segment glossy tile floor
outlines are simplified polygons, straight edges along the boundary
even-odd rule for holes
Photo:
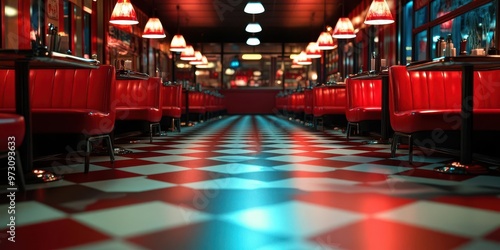
[[[227,249],[292,250],[353,249],[440,249],[500,249],[500,175],[451,175],[434,172],[433,168],[451,160],[449,156],[426,152],[417,153],[414,166],[407,165],[406,150],[399,150],[397,158],[390,158],[389,145],[368,145],[361,143],[368,138],[358,137],[348,142],[341,130],[315,131],[301,124],[274,116],[230,116],[182,129],[182,133],[171,132],[165,137],[157,137],[152,144],[144,137],[138,143],[117,145],[130,149],[134,153],[118,156],[113,168],[107,156],[92,156],[91,173],[82,174],[83,165],[72,161],[80,159],[70,152],[56,162],[47,161],[55,172],[64,175],[64,179],[53,183],[30,185],[27,193],[17,193],[15,199],[16,222],[15,243],[9,242],[6,225],[9,221],[7,193],[3,192],[0,198],[0,249],[130,249],[223,250]]]

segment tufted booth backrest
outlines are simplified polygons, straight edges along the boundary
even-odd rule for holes
[[[182,105],[181,103],[182,99],[182,85],[165,85],[167,86],[163,86],[162,90],[163,100],[163,106],[166,107],[177,107],[180,109]]]
[[[346,98],[346,108],[350,109],[358,107],[381,107],[382,96],[382,83],[381,79],[356,79],[346,78],[346,90],[347,94]]]
[[[88,109],[100,111],[105,113],[114,112],[111,107],[111,103],[115,93],[113,88],[115,81],[115,70],[113,66],[107,65],[103,65],[96,69],[41,69],[30,70],[30,92],[32,109]],[[0,109],[13,111],[15,108],[15,70],[0,70]]]
[[[162,98],[160,94],[162,85],[160,78],[155,77],[151,77],[147,79],[126,79],[116,80],[116,107],[153,107],[161,109],[161,98]]]
[[[304,113],[307,114],[312,114],[313,106],[313,90],[309,88],[308,88],[304,90]]]
[[[462,80],[460,71],[408,71],[405,66],[397,66],[390,67],[390,101],[390,111],[400,112],[410,110],[434,110],[439,109],[454,110],[460,110],[461,106],[461,88]],[[495,97],[500,95],[500,78],[498,78],[499,70],[494,70],[490,71],[476,71],[474,74],[474,109],[500,109],[500,98]]]
[[[295,92],[291,94],[291,99],[292,101],[291,106],[292,112],[299,113],[304,111],[304,92]]]

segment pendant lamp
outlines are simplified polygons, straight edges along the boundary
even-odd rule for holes
[[[302,65],[311,65],[312,63],[312,62],[311,58],[308,58],[306,52],[303,51],[298,55],[297,60],[297,64]]]
[[[194,60],[196,59],[195,52],[193,46],[189,45],[187,45],[185,49],[181,52],[180,59],[182,60],[189,61]]]
[[[354,28],[352,23],[348,17],[340,17],[334,29],[332,36],[333,38],[342,39],[348,39],[356,37],[356,35],[354,31]]]
[[[129,0],[118,0],[114,8],[109,22],[113,24],[120,25],[134,25],[139,23],[137,17],[135,10],[133,6]]]
[[[251,37],[247,39],[246,44],[252,46],[256,46],[260,44],[260,40],[256,37]]]
[[[322,53],[318,46],[316,42],[310,42],[306,48],[306,51],[305,51],[308,58],[320,58]]]
[[[244,12],[250,14],[260,14],[264,12],[265,10],[263,5],[262,4],[262,3],[254,1],[251,1],[247,3],[244,9]]]
[[[384,25],[394,23],[394,19],[392,16],[391,12],[387,3],[385,0],[374,0],[371,4],[364,22],[365,24],[374,25]]]
[[[322,32],[318,38],[317,43],[318,49],[323,50],[331,50],[334,48],[334,44],[333,39],[330,33],[325,31],[323,32]]]
[[[159,19],[155,17],[151,17],[148,21],[144,29],[144,31],[142,37],[145,38],[156,39],[165,38],[166,36],[162,25]]]
[[[170,46],[170,51],[177,52],[181,52],[185,49],[187,45],[185,40],[183,36],[180,34],[179,29],[179,5],[177,5],[177,25],[178,33],[172,38]]]

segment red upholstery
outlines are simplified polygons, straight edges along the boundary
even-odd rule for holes
[[[182,95],[182,85],[167,85],[162,88],[163,95],[163,99],[162,114],[164,116],[175,118],[180,118],[181,116],[181,109],[182,103],[181,105]]]
[[[12,150],[8,148],[8,142],[14,142],[16,147],[16,148],[22,145],[25,133],[25,124],[24,119],[21,115],[5,113],[0,113],[0,152],[6,152]],[[14,138],[13,140],[9,140],[8,137]]]
[[[207,110],[205,102],[205,93],[197,91],[183,91],[182,94],[182,100],[183,104],[182,109],[182,113],[185,114],[186,112],[186,105],[185,107],[187,93],[189,96],[189,114],[198,114],[198,120],[202,120]]]
[[[291,111],[295,114],[299,114],[304,112],[304,92],[295,92],[291,94]]]
[[[219,93],[215,92],[208,92],[210,93],[205,93],[206,103],[206,110],[208,114],[213,115],[216,113],[222,112],[224,110],[223,99],[223,98]]]
[[[461,71],[412,71],[408,72],[405,66],[392,66],[390,70],[390,96],[389,101],[391,126],[396,131],[410,134],[419,131],[430,131],[437,128],[445,130],[460,130],[461,90]],[[498,130],[500,121],[500,82],[497,77],[500,70],[486,71],[474,72],[474,129],[485,130]]]
[[[308,88],[304,90],[304,111],[305,115],[312,115],[313,113],[313,90],[309,88]]]
[[[336,85],[332,86],[325,86],[317,87],[313,88],[313,113],[314,117],[320,117],[324,115],[345,114],[346,104],[346,98],[345,85]]]
[[[381,120],[382,80],[364,79],[356,79],[346,78],[346,90],[347,94],[346,99],[346,118],[348,122],[359,122],[369,120]]]
[[[30,87],[33,129],[33,133],[79,133],[89,136],[110,133],[114,127],[115,111],[112,107],[115,91],[115,70],[113,66],[104,65],[96,69],[62,69],[30,70]],[[15,85],[14,70],[0,70],[0,89],[1,93],[0,110],[10,112],[15,112]]]
[[[142,120],[150,122],[160,122],[162,115],[162,94],[161,90],[162,84],[160,78],[152,77],[146,80],[134,79],[120,80],[116,80],[116,120]]]

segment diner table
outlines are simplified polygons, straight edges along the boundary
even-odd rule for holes
[[[436,167],[435,170],[440,172],[458,174],[485,173],[489,169],[479,164],[473,164],[473,111],[474,71],[500,69],[500,56],[494,55],[487,56],[467,56],[441,57],[426,61],[419,61],[410,63],[406,66],[408,71],[416,70],[421,71],[425,70],[430,71],[462,71],[461,117],[460,140],[460,162],[452,162],[440,167]]]
[[[42,47],[37,49],[0,49],[0,69],[15,69],[15,97],[16,113],[23,116],[25,121],[25,136],[20,149],[20,159],[25,175],[26,183],[48,182],[61,179],[61,176],[58,176],[48,171],[43,170],[33,169],[33,151],[32,128],[30,90],[30,69],[57,69],[61,68],[65,69],[86,68],[99,68],[100,61],[93,59],[87,59],[57,52],[51,52]]]
[[[389,76],[388,71],[384,70],[376,73],[363,73],[350,76],[350,78],[355,80],[358,79],[362,79],[381,80],[382,85],[381,96],[382,100],[381,101],[381,128],[380,137],[378,140],[374,140],[365,142],[365,143],[370,144],[390,144],[389,138],[391,133],[390,117],[389,108]]]

